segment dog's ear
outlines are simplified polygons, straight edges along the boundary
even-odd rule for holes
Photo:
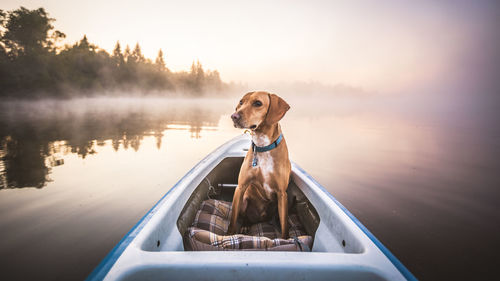
[[[268,124],[272,124],[276,123],[280,120],[282,119],[285,114],[290,108],[290,106],[280,97],[274,94],[269,94],[270,102],[269,108],[267,114],[265,121]]]

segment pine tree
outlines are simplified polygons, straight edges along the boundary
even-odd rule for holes
[[[200,80],[203,80],[204,76],[205,76],[203,68],[199,60],[197,60],[195,65],[194,60],[191,68],[191,73],[195,78],[198,83],[202,81]]]
[[[118,40],[113,51],[112,57],[116,65],[119,66],[123,65],[124,61],[124,56],[121,52],[121,47],[119,42]]]
[[[158,53],[158,55],[155,61],[155,63],[158,69],[162,71],[166,69],[165,61],[164,61],[163,57],[163,53],[161,49],[160,49]]]
[[[134,48],[133,52],[132,50],[131,58],[132,58],[134,62],[140,63],[141,62],[145,62],[145,58],[142,53],[139,43],[137,42],[135,47]]]
[[[85,34],[84,37],[79,41],[78,46],[81,49],[92,51],[94,51],[96,47],[94,45],[90,44]]]
[[[190,77],[191,75],[191,82],[192,90],[197,93],[201,92],[204,86],[205,74],[202,66],[198,59],[195,64],[194,60],[191,67]]]
[[[127,44],[123,54],[124,59],[128,64],[129,60],[129,59],[131,55],[131,53],[129,45]]]

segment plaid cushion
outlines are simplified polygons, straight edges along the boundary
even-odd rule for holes
[[[192,225],[194,227],[212,232],[216,234],[222,235],[226,233],[229,225],[229,219],[231,211],[231,203],[212,199],[201,202],[202,203],[199,210],[196,215]]]
[[[253,236],[265,237],[273,239],[281,237],[281,227],[276,220],[269,222],[265,222],[257,223],[251,226],[247,229],[242,227],[241,231],[245,234]],[[289,214],[288,218],[289,230],[289,237],[298,237],[303,236],[308,234],[306,232],[300,223],[298,216],[295,214]]]
[[[184,236],[186,250],[269,250],[292,251],[300,251],[311,248],[313,240],[311,236],[307,235],[300,223],[298,216],[294,214],[289,214],[289,235],[290,239],[280,239],[280,226],[275,222],[268,222],[258,223],[241,229],[241,234],[231,235],[225,235],[228,228],[231,210],[231,203],[212,199],[203,201],[191,227],[188,228]]]
[[[209,214],[218,216],[225,219],[229,220],[231,214],[231,210],[232,204],[229,202],[218,200],[212,199],[202,201],[199,211],[201,211]]]

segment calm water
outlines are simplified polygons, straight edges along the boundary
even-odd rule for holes
[[[103,99],[71,100],[70,101],[4,102],[0,104],[0,280],[77,280],[85,278],[109,251],[152,206],[166,192],[196,163],[218,146],[242,132],[233,128],[229,116],[238,98],[203,100],[133,99]],[[289,99],[292,108],[281,122],[292,159],[319,181],[373,233],[421,280],[484,279],[497,268],[500,230],[499,190],[500,184],[500,134],[497,129],[483,130],[460,120],[453,122],[424,111],[407,112],[388,100],[368,101],[362,99]]]

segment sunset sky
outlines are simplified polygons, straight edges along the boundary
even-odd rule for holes
[[[206,68],[219,70],[223,80],[247,82],[282,81],[314,81],[333,85],[338,83],[381,91],[392,91],[440,79],[451,79],[449,73],[469,64],[481,68],[487,64],[499,41],[494,28],[500,17],[495,1],[315,1],[103,1],[99,0],[75,1],[37,0],[31,1],[3,0],[0,9],[10,10],[23,6],[33,9],[43,6],[56,21],[54,26],[67,35],[66,43],[73,43],[86,34],[90,41],[111,52],[117,40],[132,47],[139,41],[146,56],[153,59],[161,47],[165,53],[167,66],[175,71],[188,69],[193,60],[199,59]]]

